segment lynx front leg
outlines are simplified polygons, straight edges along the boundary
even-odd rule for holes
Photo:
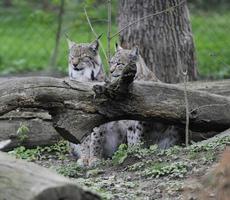
[[[93,167],[97,165],[101,160],[103,155],[103,146],[105,138],[105,133],[102,127],[98,127],[94,128],[92,133],[91,134],[90,150],[89,167]]]
[[[80,146],[79,144],[79,159],[77,160],[77,164],[82,167],[85,167],[89,165],[90,151],[90,147],[91,135],[87,136],[81,144]]]
[[[140,144],[142,140],[143,134],[143,127],[141,123],[142,122],[137,121],[133,121],[135,122],[132,122],[129,126],[127,130],[127,142],[129,147],[135,145]]]

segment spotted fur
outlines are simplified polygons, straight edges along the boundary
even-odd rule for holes
[[[154,73],[150,70],[148,68],[145,63],[143,59],[140,55],[139,52],[138,47],[134,47],[132,50],[124,49],[121,47],[117,45],[115,55],[111,58],[110,63],[110,70],[112,78],[112,80],[115,79],[121,75],[122,71],[126,65],[132,61],[132,62],[136,63],[137,71],[135,76],[135,80],[154,81],[159,81],[159,80]]]
[[[138,143],[144,143],[146,147],[152,144],[158,144],[159,148],[165,149],[179,143],[182,130],[179,128],[174,126],[168,125],[163,124],[159,122],[145,121],[133,121],[130,125],[127,130],[127,140],[129,147]],[[110,62],[110,69],[112,80],[117,79],[121,75],[124,68],[128,63],[132,62],[136,62],[137,72],[135,78],[136,81],[140,80],[149,81],[160,82],[153,72],[149,70],[139,52],[137,46],[130,50],[124,49],[116,44],[116,53],[112,58]]]
[[[85,138],[81,144],[76,144],[70,143],[71,153],[78,158],[78,164],[82,166],[94,166],[99,162],[101,158],[106,158],[111,157],[116,150],[117,150],[119,145],[126,142],[126,133],[129,121],[124,120],[112,122],[94,128],[92,133]],[[78,44],[69,40],[68,39],[69,51],[69,75],[70,79],[78,81],[103,81],[103,73],[101,59],[98,50],[99,46],[98,39],[90,44]]]
[[[70,143],[70,145],[73,154],[79,158],[78,163],[83,166],[94,166],[99,162],[101,158],[106,158],[111,157],[118,148],[119,145],[123,143],[128,143],[129,146],[135,145],[143,141],[148,145],[157,143],[160,148],[167,148],[178,142],[178,132],[173,126],[164,126],[160,123],[154,122],[144,122],[129,120],[118,121],[112,122],[96,127],[90,135],[86,137],[82,143],[78,145]],[[69,74],[70,78],[79,81],[90,81],[101,80],[104,78],[101,74],[101,64],[98,52],[91,52],[92,44],[79,44],[73,43],[69,45],[70,49],[69,62]],[[129,62],[135,62],[137,67],[137,72],[134,80],[144,80],[159,81],[153,72],[149,70],[139,53],[137,46],[131,50],[123,49],[118,46],[115,54],[110,61],[110,73],[111,71],[112,81],[120,76],[123,69]],[[94,45],[94,49],[98,51],[98,43],[97,41],[93,43]],[[91,62],[86,61],[91,57]],[[90,76],[93,72],[95,76]]]
[[[78,44],[75,42],[68,40],[69,52],[69,58],[68,62],[69,70],[69,75],[70,79],[74,80],[83,81],[92,81],[90,80],[97,81],[102,81],[103,77],[103,72],[101,59],[98,52],[99,45],[98,40],[96,40],[90,44],[86,43]]]

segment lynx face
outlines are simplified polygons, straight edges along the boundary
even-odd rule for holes
[[[69,51],[69,59],[68,63],[69,67],[69,75],[70,79],[73,79],[79,81],[88,81],[97,80],[101,78],[102,70],[102,65],[98,50],[99,45],[98,40],[95,41],[90,44],[85,43],[81,44],[78,44],[69,40],[68,39]]]
[[[112,80],[113,80],[121,76],[122,71],[126,65],[132,61],[133,62],[137,62],[139,57],[139,55],[138,48],[136,47],[131,50],[125,49],[120,48],[122,47],[117,47],[117,49],[115,55],[111,58],[110,63],[110,69]]]
[[[159,81],[159,80],[154,73],[150,70],[149,70],[140,54],[139,53],[139,49],[136,47],[130,50],[126,49],[124,49],[121,47],[117,46],[115,55],[111,58],[110,63],[110,69],[112,80],[114,80],[121,76],[123,70],[126,65],[132,62],[132,63],[136,63],[136,70],[135,80],[152,81]]]

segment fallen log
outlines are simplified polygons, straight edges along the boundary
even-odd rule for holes
[[[102,83],[82,83],[65,79],[60,79],[45,77],[31,77],[14,79],[14,81],[8,80],[1,82],[0,91],[0,116],[17,109],[26,108],[34,108],[47,110],[51,116],[56,130],[65,138],[73,142],[79,142],[85,136],[90,133],[93,128],[109,121],[125,119],[148,120],[157,120],[172,124],[185,125],[185,111],[184,90],[182,85],[177,85],[161,83],[145,82],[132,82],[133,70],[127,72],[129,81],[125,81],[121,78],[118,82],[112,84],[102,85]],[[209,88],[207,93],[203,87],[200,91],[188,89],[188,95],[190,114],[190,129],[196,131],[204,132],[213,131],[222,131],[230,127],[230,98],[215,94],[211,94],[211,89]],[[215,88],[215,93],[218,92]]]
[[[226,79],[228,80],[212,81],[204,81],[188,82],[187,84],[189,89],[194,90],[205,91],[214,94],[223,95],[221,96],[226,96],[230,97],[230,79]],[[183,83],[181,83],[177,85],[179,85],[183,86]]]
[[[39,166],[33,163],[30,163],[22,160],[16,159],[10,156],[5,153],[0,152],[0,200],[17,200],[21,199],[26,200],[58,200],[62,199],[75,200],[97,200],[101,198],[99,196],[89,191],[86,191],[82,189],[72,181],[53,172],[45,168]]]
[[[44,110],[32,109],[20,109],[22,110],[12,111],[0,117],[0,141],[4,140],[11,139],[11,143],[2,150],[7,151],[12,149],[18,146],[24,146],[30,148],[37,146],[42,146],[51,145],[57,143],[61,138],[61,137],[54,128],[53,125],[52,119],[48,112]],[[29,132],[25,133],[27,137],[23,139],[18,132],[18,131],[22,125],[28,127],[28,131]]]

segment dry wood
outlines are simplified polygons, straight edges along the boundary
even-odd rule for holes
[[[100,199],[99,196],[88,191],[82,189],[72,181],[57,174],[45,168],[39,166],[33,163],[30,163],[22,160],[18,160],[10,156],[5,153],[0,152],[0,200],[58,200],[62,199],[75,200],[95,200]]]
[[[1,82],[0,91],[0,116],[19,108],[35,108],[47,110],[52,117],[56,129],[62,136],[71,141],[76,142],[80,141],[85,136],[90,133],[93,128],[103,123],[114,120],[127,119],[148,120],[162,120],[168,123],[172,123],[185,125],[185,113],[184,91],[183,86],[163,83],[141,82],[136,82],[132,83],[132,78],[136,71],[131,67],[125,74],[126,78],[122,77],[117,83],[101,87],[95,86],[97,93],[96,98],[92,88],[97,83],[83,83],[67,80],[45,77],[37,77],[17,78],[13,80],[6,80]],[[193,87],[187,87],[194,90],[188,89],[187,94],[190,107],[190,129],[196,131],[222,131],[230,127],[230,98],[205,92],[205,87],[199,88],[203,91],[196,91],[196,82]],[[214,90],[215,94],[216,90],[220,82],[216,82],[216,84],[210,83],[210,85],[215,85]],[[230,81],[226,81],[225,85],[230,83]],[[211,87],[207,90],[211,92]],[[188,84],[193,85],[193,83]]]

